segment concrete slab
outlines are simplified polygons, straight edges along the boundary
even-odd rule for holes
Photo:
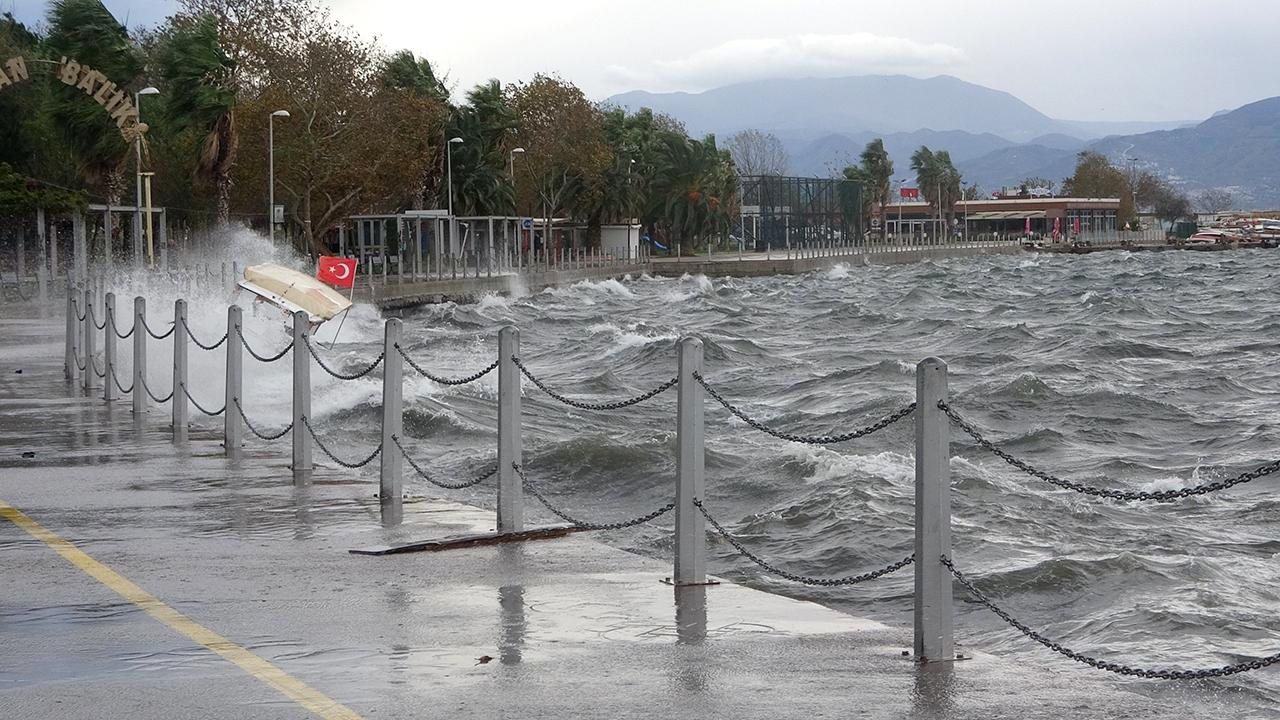
[[[371,557],[349,554],[351,547],[403,544],[417,538],[492,529],[492,513],[440,499],[416,497],[406,504],[404,525],[382,527],[375,477],[318,469],[310,485],[293,486],[287,467],[287,443],[253,443],[240,463],[223,459],[216,434],[198,429],[184,446],[170,444],[163,409],[136,423],[124,402],[108,407],[98,398],[82,398],[61,379],[60,318],[15,318],[11,307],[0,324],[0,498],[188,618],[364,717],[805,718],[1054,718],[1224,716],[1232,700],[1185,694],[1168,683],[1124,683],[1046,655],[1043,666],[1015,665],[978,652],[970,661],[918,666],[902,654],[910,645],[910,631],[728,583],[713,587],[672,588],[660,583],[670,564],[605,547],[585,532],[543,542]],[[0,707],[5,718],[300,718],[314,715],[274,688],[156,620],[16,526],[0,519],[0,555],[5,581],[0,596]]]

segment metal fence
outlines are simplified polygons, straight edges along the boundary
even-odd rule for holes
[[[134,298],[130,330],[119,331],[114,294],[105,293],[100,307],[93,290],[69,294],[66,306],[65,375],[70,382],[82,381],[85,393],[95,393],[101,379],[103,400],[112,401],[127,393],[138,416],[147,412],[148,401],[170,405],[174,441],[187,439],[190,409],[222,419],[224,452],[234,458],[243,452],[246,432],[267,443],[289,437],[294,478],[304,481],[314,471],[313,448],[344,468],[362,468],[378,460],[379,496],[385,522],[401,522],[405,465],[425,482],[450,490],[495,483],[498,538],[524,533],[526,494],[578,531],[610,531],[646,524],[671,513],[674,517],[671,583],[678,586],[707,585],[707,535],[714,533],[766,573],[810,586],[836,587],[868,582],[911,566],[914,571],[914,651],[918,661],[946,661],[954,658],[953,582],[1024,636],[1063,656],[1098,669],[1138,678],[1185,679],[1227,676],[1280,662],[1280,652],[1227,665],[1195,669],[1147,668],[1104,660],[1077,652],[1027,626],[986,594],[952,555],[950,493],[951,428],[957,428],[978,446],[1031,478],[1099,501],[1168,502],[1219,492],[1280,472],[1280,459],[1246,471],[1231,478],[1169,491],[1132,491],[1074,481],[1035,466],[1008,451],[974,423],[949,398],[946,362],[930,357],[916,365],[916,401],[837,435],[816,435],[777,428],[750,415],[707,375],[701,339],[686,336],[677,342],[673,377],[640,394],[607,402],[586,402],[548,384],[521,356],[520,329],[509,325],[498,332],[494,361],[467,374],[453,378],[430,370],[404,346],[401,320],[386,320],[383,346],[378,355],[354,367],[338,369],[313,342],[305,312],[293,315],[291,342],[279,348],[256,349],[244,338],[241,307],[228,307],[225,333],[216,338],[197,338],[187,323],[187,302],[176,300],[170,327],[161,333],[151,326],[144,298]],[[915,428],[914,545],[880,566],[839,577],[812,577],[786,570],[756,553],[718,519],[705,494],[705,412],[709,400],[754,429],[785,442],[827,446],[867,437],[910,418]],[[620,519],[585,519],[551,501],[543,480],[533,477],[523,458],[522,378],[559,403],[590,412],[620,411],[673,390],[676,394],[677,466],[669,502]],[[403,390],[405,369],[444,385],[466,385],[497,371],[497,441],[493,460],[460,478],[443,478],[415,454],[414,444],[403,432]],[[381,434],[379,444],[345,457],[317,436],[311,413],[312,365],[344,382],[382,373]],[[252,423],[243,401],[243,360],[246,353],[257,362],[274,363],[289,357],[292,367],[292,420],[283,429],[270,433]],[[188,345],[203,351],[226,353],[223,405],[214,409],[197,404],[188,389]],[[153,388],[148,383],[146,355],[149,341],[172,343],[173,373],[171,387]],[[118,341],[132,338],[133,373],[127,388],[117,374]]]

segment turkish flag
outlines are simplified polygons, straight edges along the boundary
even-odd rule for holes
[[[353,288],[355,279],[357,262],[354,258],[346,258],[323,256],[318,261],[317,278],[333,286],[343,288]]]

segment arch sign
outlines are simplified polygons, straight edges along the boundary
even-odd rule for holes
[[[91,67],[63,56],[58,64],[57,77],[63,83],[81,90],[99,104],[116,124],[126,142],[132,142],[148,130],[148,125],[139,122],[139,114],[128,92]],[[29,73],[23,56],[15,56],[5,61],[0,69],[0,90],[29,79]]]

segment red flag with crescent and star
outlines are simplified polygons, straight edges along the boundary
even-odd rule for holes
[[[353,288],[355,280],[357,261],[352,258],[321,256],[319,260],[316,277],[320,280],[333,286],[348,289]]]

